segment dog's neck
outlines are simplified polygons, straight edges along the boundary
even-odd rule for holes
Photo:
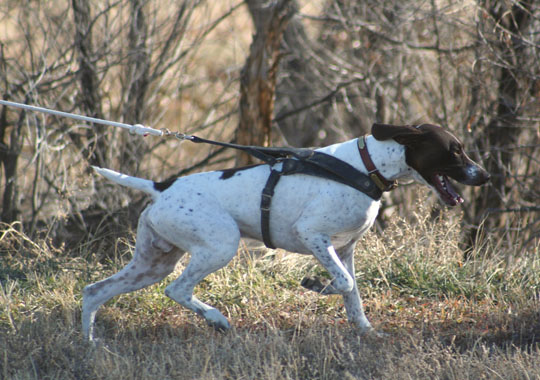
[[[390,181],[405,177],[410,177],[412,170],[406,163],[405,158],[405,147],[393,140],[379,141],[370,135],[366,137],[366,142],[370,156],[375,166],[386,179]],[[332,145],[318,150],[335,156],[347,162],[363,172],[367,172],[359,153],[357,145],[357,138],[346,142]]]
[[[376,167],[387,180],[391,181],[410,176],[413,170],[406,164],[405,150],[405,146],[398,143],[393,140],[378,141],[372,136],[367,136],[366,142],[371,159]]]

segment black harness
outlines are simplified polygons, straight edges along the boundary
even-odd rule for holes
[[[332,180],[344,184],[364,193],[375,200],[379,200],[383,192],[391,190],[396,186],[395,181],[391,182],[386,180],[375,167],[369,157],[364,137],[358,138],[358,148],[365,165],[368,169],[369,174],[363,173],[346,162],[328,154],[305,148],[286,148],[247,146],[204,139],[194,136],[183,135],[182,137],[196,143],[205,143],[242,150],[266,163],[271,167],[271,171],[262,193],[260,206],[261,214],[261,230],[264,244],[269,248],[275,248],[270,237],[270,210],[275,188],[281,177],[285,175],[300,174],[310,175]],[[282,163],[281,169],[275,169],[274,165]]]

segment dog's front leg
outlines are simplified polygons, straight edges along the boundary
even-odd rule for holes
[[[355,277],[354,260],[354,249],[357,241],[352,241],[338,250],[338,254],[347,270],[352,277],[354,281],[353,289],[349,292],[342,293],[349,322],[355,324],[363,331],[367,332],[373,330],[372,326],[365,315],[361,297],[360,297]]]
[[[349,322],[356,325],[363,331],[368,331],[372,330],[372,326],[365,315],[360,295],[358,289],[355,277],[354,260],[354,248],[356,244],[355,239],[336,251],[342,263],[353,280],[353,289],[347,292],[340,292],[333,286],[333,282],[323,278],[315,277],[307,277],[302,280],[302,286],[313,291],[326,295],[335,294],[342,294]]]
[[[353,291],[354,287],[354,280],[347,269],[341,261],[332,244],[329,236],[323,233],[315,232],[308,224],[297,223],[294,227],[295,233],[304,246],[315,256],[322,265],[330,274],[333,278],[331,284],[332,289],[342,294]]]

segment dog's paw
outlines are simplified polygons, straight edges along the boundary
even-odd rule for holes
[[[321,277],[304,277],[301,282],[301,286],[305,288],[316,292],[324,295],[341,294],[332,284],[331,280]]]
[[[208,325],[218,332],[223,333],[229,330],[230,330],[231,327],[229,323],[227,321],[226,323],[212,322],[207,321]]]
[[[103,349],[103,348],[107,349],[108,347],[106,344],[105,339],[101,338],[90,337],[92,338],[85,339],[85,342],[89,347],[97,349]]]
[[[376,339],[380,340],[385,339],[390,337],[390,334],[377,330],[374,328],[370,326],[370,327],[363,329],[362,329],[361,333],[362,335],[371,339]]]
[[[211,309],[206,311],[203,315],[208,325],[212,327],[217,331],[222,332],[229,330],[231,326],[227,320],[217,309]]]

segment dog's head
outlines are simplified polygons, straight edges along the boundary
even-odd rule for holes
[[[441,199],[448,205],[453,206],[463,202],[463,198],[455,191],[449,180],[451,178],[466,185],[477,186],[484,184],[489,180],[490,176],[488,172],[468,157],[463,148],[463,144],[452,134],[441,127],[428,124],[416,126],[399,126],[383,124],[373,124],[372,129],[372,134],[376,140],[387,140],[392,139],[406,147],[406,164],[416,171],[412,174],[418,181],[423,182],[435,190]]]

